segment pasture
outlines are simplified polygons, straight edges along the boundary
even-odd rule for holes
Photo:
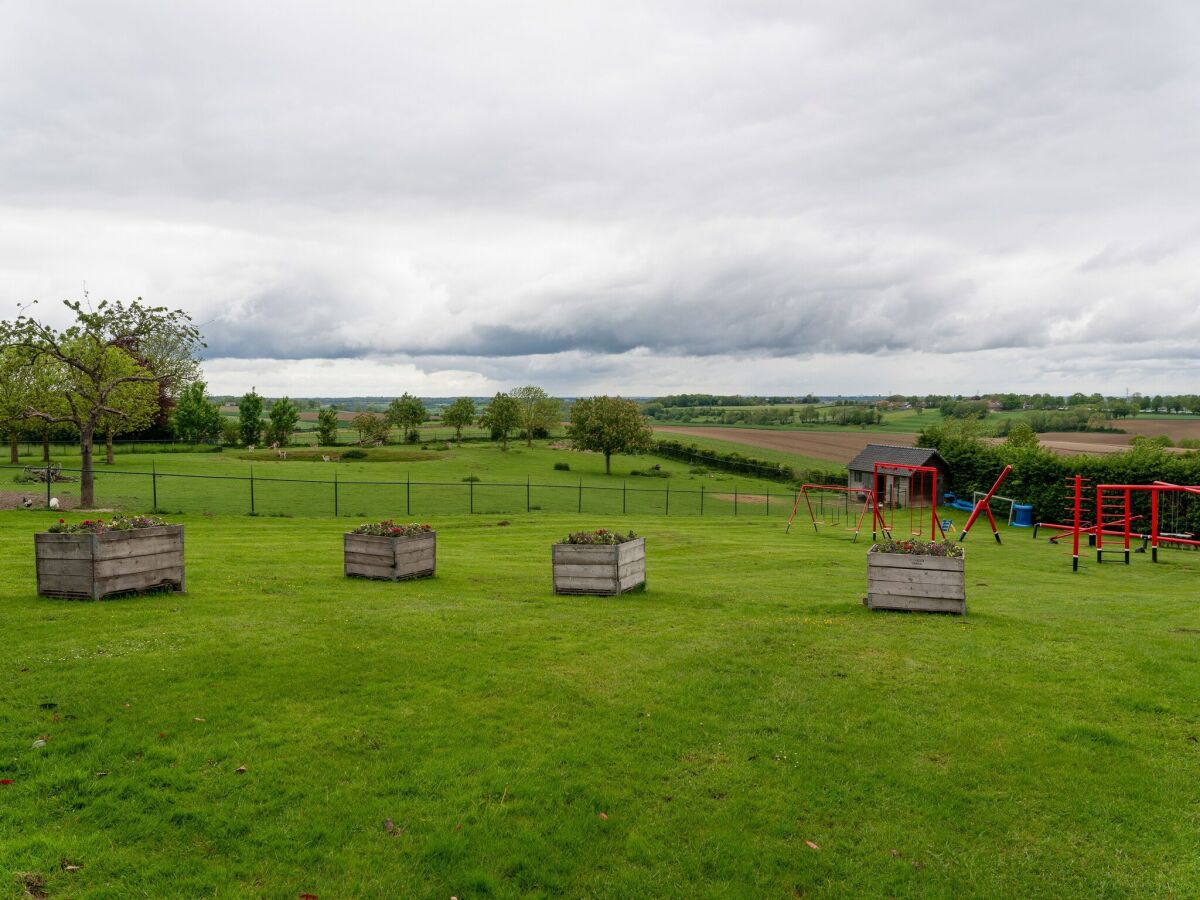
[[[0,737],[0,892],[21,896],[20,878],[37,877],[51,896],[675,897],[1189,895],[1200,881],[1194,786],[1200,773],[1200,629],[1194,590],[1200,555],[1171,551],[1160,564],[1086,566],[1073,576],[1065,552],[1013,530],[999,547],[980,532],[967,543],[968,617],[870,613],[863,606],[866,546],[838,532],[784,531],[782,520],[537,515],[438,517],[438,576],[402,584],[343,579],[339,520],[177,516],[187,527],[188,592],[87,603],[35,597],[31,533],[53,521],[46,512],[0,512],[0,585],[6,623]],[[616,524],[647,536],[649,590],[618,598],[555,597],[550,591],[550,543],[570,529]]]

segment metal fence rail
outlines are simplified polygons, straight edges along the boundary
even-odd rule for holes
[[[174,513],[376,517],[381,518],[466,514],[510,514],[539,512],[616,515],[713,516],[763,516],[788,514],[797,495],[792,491],[746,493],[733,484],[728,488],[676,489],[667,484],[662,489],[629,484],[605,485],[558,483],[469,481],[453,482],[419,481],[366,481],[354,479],[311,479],[256,476],[251,466],[248,476],[163,473],[153,464],[149,471],[95,470],[94,475],[96,505],[101,508]],[[12,489],[44,508],[51,497],[78,497],[78,480],[65,482],[13,484]],[[15,475],[38,466],[0,466]],[[81,470],[64,468],[59,471],[77,480]]]

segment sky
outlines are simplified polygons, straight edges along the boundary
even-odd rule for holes
[[[37,299],[37,315],[62,322],[61,299],[136,299],[189,311],[207,339],[204,366],[211,392],[303,396],[488,394],[533,382],[561,395],[691,392],[798,394],[974,393],[991,390],[1178,393],[1200,390],[1200,7],[1195,2],[802,2],[286,3],[9,2],[0,34],[0,318]]]

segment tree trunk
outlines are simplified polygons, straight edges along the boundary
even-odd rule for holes
[[[114,453],[113,440],[114,436],[112,431],[106,431],[105,437],[106,455],[106,464],[110,465],[114,465]]]
[[[43,431],[42,440],[43,462],[48,463],[50,462],[50,434],[48,429]]]
[[[611,474],[611,451],[605,451],[605,456],[606,474]]]
[[[80,482],[80,506],[86,510],[95,507],[94,484],[93,451],[93,443],[94,433],[92,429],[81,429],[80,440],[81,463]]]
[[[10,464],[15,465],[19,464],[19,438],[16,432],[10,432]]]

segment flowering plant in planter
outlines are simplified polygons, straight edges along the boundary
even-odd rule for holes
[[[390,519],[375,523],[363,523],[352,530],[350,534],[390,537],[409,537],[432,532],[432,526],[424,523],[397,524]]]
[[[875,551],[879,553],[886,553],[951,558],[963,558],[963,546],[947,540],[939,541],[926,541],[919,538],[897,540],[886,536],[875,545]]]
[[[606,529],[599,529],[594,531],[583,531],[571,533],[558,543],[576,545],[615,545],[635,541],[638,537],[632,530],[626,535]]]
[[[150,515],[136,515],[132,516],[116,515],[107,521],[102,519],[86,520],[76,523],[68,523],[61,518],[47,530],[51,533],[64,534],[94,533],[99,534],[118,531],[127,531],[162,526],[168,524],[162,517]]]

